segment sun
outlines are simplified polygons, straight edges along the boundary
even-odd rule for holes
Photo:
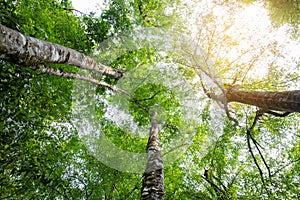
[[[240,10],[234,17],[234,23],[224,34],[236,40],[236,42],[232,49],[228,54],[228,58],[232,61],[240,62],[242,66],[240,67],[245,67],[245,73],[250,77],[254,77],[258,79],[262,78],[266,76],[268,71],[267,68],[266,61],[270,55],[269,49],[275,39],[269,37],[272,36],[272,24],[270,18],[269,20],[268,11],[263,7],[262,3],[255,3]]]
[[[268,10],[264,8],[263,3],[254,3],[250,5],[238,4],[217,4],[212,1],[202,1],[196,9],[192,22],[192,32],[199,44],[203,45],[204,51],[206,50],[221,72],[228,71],[224,76],[228,78],[233,75],[255,79],[260,79],[264,77],[268,74],[268,61],[272,56],[271,48],[275,41],[274,37],[276,30],[273,28],[272,23],[268,15]]]
[[[231,39],[226,45],[229,51],[224,51],[224,55],[235,68],[234,70],[241,74],[238,75],[253,79],[261,79],[267,75],[268,71],[268,63],[266,62],[271,56],[270,48],[274,42],[274,39],[271,37],[273,33],[272,24],[270,18],[269,20],[268,11],[263,7],[262,3],[255,3],[244,7],[235,13],[230,19],[232,24],[227,30],[223,32],[224,36]]]

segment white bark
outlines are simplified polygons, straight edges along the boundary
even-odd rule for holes
[[[87,70],[91,70],[95,71],[104,75],[109,75],[118,78],[122,76],[122,74],[116,70],[98,63],[91,58],[79,52],[69,48],[60,45],[37,39],[32,37],[26,36],[18,32],[8,28],[0,24],[0,59],[9,61],[10,62],[18,64],[24,64],[27,66],[36,66],[40,64],[50,63],[67,64],[76,66]]]

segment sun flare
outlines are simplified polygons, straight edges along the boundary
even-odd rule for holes
[[[241,53],[253,50],[257,50],[252,53],[246,54],[240,58],[244,60],[250,64],[251,60],[255,57],[259,57],[264,53],[265,49],[271,42],[269,37],[272,25],[270,19],[269,19],[267,10],[260,4],[256,3],[244,8],[235,15],[234,25],[228,29],[225,33],[237,40],[237,46],[227,55],[231,61],[238,59],[241,55]],[[263,63],[259,63],[261,60],[257,60],[258,63],[250,68],[249,66],[248,76],[252,77],[261,78],[267,75],[267,68]]]
[[[246,78],[251,79],[261,79],[268,75],[268,63],[274,58],[274,54],[273,50],[276,46],[278,35],[277,29],[272,26],[272,23],[268,15],[268,11],[264,8],[262,3],[254,3],[250,5],[240,5],[235,7],[223,5],[217,5],[210,1],[204,1],[205,3],[200,4],[194,16],[192,32],[194,33],[196,40],[200,41],[199,43],[203,44],[203,47],[214,61],[216,66],[221,72],[227,71],[224,76],[227,78],[231,77],[232,78],[239,77],[242,79]]]

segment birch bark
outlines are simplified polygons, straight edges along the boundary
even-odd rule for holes
[[[27,66],[36,66],[39,64],[50,63],[67,64],[76,66],[87,70],[91,70],[95,71],[104,75],[109,75],[119,79],[123,74],[114,69],[104,65],[98,63],[91,58],[79,52],[69,48],[60,45],[37,39],[32,37],[26,36],[18,32],[4,26],[0,24],[0,59],[9,61],[10,62],[18,64],[23,64]]]
[[[155,112],[150,115],[151,122],[151,126],[146,150],[147,154],[147,163],[145,171],[143,175],[143,180],[141,194],[141,200],[160,200],[164,194],[165,193],[164,188],[164,166],[161,154],[158,146],[159,144],[159,130],[160,132],[162,126],[156,119],[156,114]]]

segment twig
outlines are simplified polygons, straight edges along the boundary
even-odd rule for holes
[[[162,157],[163,157],[172,152],[179,149],[181,147],[191,145],[187,142],[184,143],[178,146],[176,146],[163,154],[162,153]]]
[[[120,92],[124,94],[133,100],[134,104],[135,103],[143,110],[147,113],[147,110],[141,105],[139,100],[134,97],[133,95],[126,91],[113,85],[111,85],[103,81],[100,81],[91,77],[78,74],[77,73],[65,72],[61,69],[56,68],[48,67],[44,65],[38,65],[38,67],[39,68],[33,67],[30,68],[35,70],[39,69],[41,72],[67,78],[83,80],[97,85],[105,87],[111,90],[116,92]]]
[[[207,97],[217,101],[217,102],[221,102],[223,105],[223,107],[227,116],[229,120],[234,122],[235,125],[239,126],[239,123],[237,119],[233,118],[230,114],[230,112],[228,108],[228,103],[226,98],[226,94],[224,95],[217,95],[213,93],[209,93],[205,87],[201,78],[201,83],[203,90]]]
[[[216,192],[217,193],[221,192],[222,194],[226,195],[226,192],[219,188],[219,187],[206,177],[201,175],[201,179],[202,178],[208,182],[214,189]]]
[[[163,92],[161,90],[155,93],[155,94],[148,98],[141,99],[137,99],[137,101],[141,102],[142,101],[146,101],[154,99],[154,97],[160,93],[161,92]]]
[[[273,176],[285,168],[292,164],[300,161],[300,157],[299,159],[294,160],[281,167],[275,171],[272,175]]]
[[[289,115],[290,114],[292,113],[290,112],[279,113],[272,111],[266,111],[266,113],[270,114],[276,117],[285,117]]]
[[[79,13],[84,16],[88,16],[88,14],[84,13],[83,12],[73,8],[68,8],[66,7],[62,9],[65,9],[63,10],[70,11],[75,11]]]
[[[250,142],[250,133],[249,128],[246,133],[247,135],[247,143],[249,151],[253,159],[256,166],[259,171],[261,179],[262,182],[265,187],[265,183],[262,170],[261,169],[253,152]]]
[[[267,169],[270,181],[271,181],[271,175],[270,168],[267,163],[261,151],[260,150],[260,149],[258,145],[259,145],[256,141],[256,139],[255,141],[253,137],[250,132],[250,137],[254,144],[257,150],[258,151],[261,158],[264,164]]]

